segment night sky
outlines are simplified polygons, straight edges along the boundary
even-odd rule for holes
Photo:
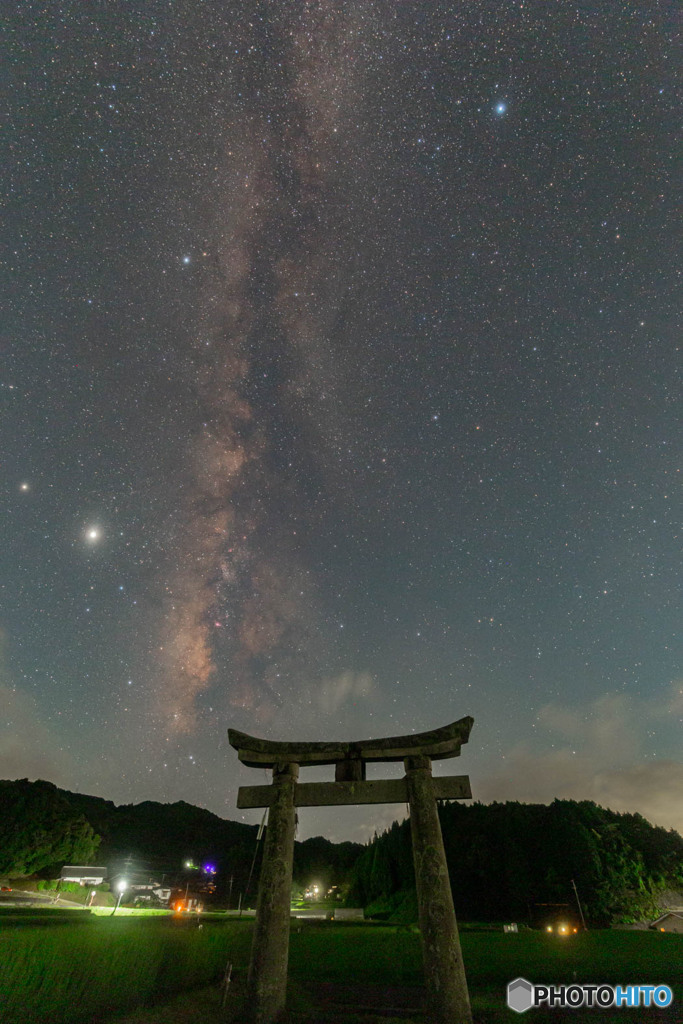
[[[3,317],[0,339],[0,778],[38,777],[119,802],[188,800],[229,818],[259,821],[262,813],[235,810],[237,784],[265,782],[264,773],[239,767],[227,727],[279,739],[356,739],[430,729],[470,714],[476,721],[461,759],[437,765],[439,774],[469,773],[476,800],[587,798],[683,830],[680,482],[680,411],[674,162],[677,115],[673,3],[548,0],[457,3],[354,0],[22,2],[11,12],[5,75],[11,125],[2,186],[7,206]],[[363,838],[406,811],[393,806],[300,811],[299,837]],[[368,777],[396,775],[402,767],[374,766]]]

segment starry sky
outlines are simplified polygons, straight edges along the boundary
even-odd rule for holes
[[[439,774],[469,773],[477,800],[587,798],[683,830],[683,675],[680,639],[680,397],[674,160],[677,117],[673,3],[538,0],[454,3],[383,0],[132,0],[128,3],[22,0],[11,13],[5,74],[11,124],[2,186],[7,212],[0,361],[0,776],[40,778],[120,802],[185,799],[229,818],[258,821],[262,813],[235,810],[237,784],[266,782],[263,773],[240,767],[226,728],[282,739],[355,739],[425,730],[471,714],[476,722],[460,761],[435,765]],[[393,806],[301,811],[299,834],[362,839],[405,811]],[[368,777],[400,775],[400,766],[374,766]]]

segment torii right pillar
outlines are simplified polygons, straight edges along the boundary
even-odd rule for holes
[[[471,1009],[442,835],[434,792],[430,756],[407,756],[404,760],[410,815],[411,831],[427,999],[428,1020],[434,1024],[472,1024]]]

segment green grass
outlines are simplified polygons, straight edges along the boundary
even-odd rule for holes
[[[575,935],[565,939],[538,932],[526,932],[515,934],[465,932],[460,936],[469,981],[475,988],[506,983],[520,974],[536,982],[569,982],[575,973],[580,981],[614,983],[632,981],[651,983],[662,981],[683,981],[683,937],[672,934],[604,930]],[[336,923],[302,928],[301,933],[292,935],[290,947],[290,975],[303,977],[314,967],[317,981],[336,982],[351,977],[365,984],[421,985],[421,955],[419,933],[390,926]]]
[[[229,1012],[209,1016],[214,1021],[240,1020],[239,1000],[243,996],[253,921],[206,915],[201,929],[194,919],[152,915],[93,917],[86,923],[74,912],[74,924],[13,927],[0,930],[0,1020],[5,1024],[79,1024],[108,1021],[135,1008],[165,1001],[165,1006],[137,1011],[132,1019],[158,1024],[198,1020],[196,1005],[216,1005],[215,991],[205,988],[221,978],[228,959],[233,963],[234,977]],[[666,983],[674,986],[679,1017],[659,1011],[637,1016],[664,1022],[683,1019],[683,936],[648,932],[598,931],[562,938],[532,931],[515,934],[463,932],[461,939],[476,1024],[499,1024],[520,1018],[504,1007],[507,982],[520,975],[536,983]],[[290,1024],[338,1019],[331,1010],[318,1017],[313,1010],[325,985],[328,997],[356,992],[361,1006],[379,986],[387,992],[386,999],[414,989],[415,1005],[419,1004],[422,976],[419,934],[408,929],[376,924],[304,922],[290,935]],[[599,1013],[600,1024],[637,1019],[623,1009],[619,1014]],[[536,1024],[570,1017],[533,1012]],[[374,1019],[372,1014],[347,1015],[344,1022]],[[595,1016],[571,1011],[572,1024]],[[179,994],[194,987],[197,998]],[[417,1010],[413,1020],[423,1020]]]
[[[667,1013],[658,1010],[642,1011],[636,1020],[683,1021],[683,936],[648,932],[604,931],[561,937],[538,932],[524,932],[516,934],[465,932],[460,936],[475,1020],[484,1024],[502,1024],[521,1019],[505,1006],[507,983],[520,975],[535,983],[670,984],[675,990],[675,1008]],[[375,986],[396,991],[422,985],[420,938],[416,932],[382,925],[349,925],[324,925],[305,927],[291,938],[289,974],[292,990],[307,989],[316,1004],[316,990],[325,985],[336,987],[342,997],[348,989],[359,993],[359,1005],[364,1003],[363,992]],[[532,1015],[537,1024],[560,1020],[575,1023],[596,1019],[593,1011],[558,1011],[551,1013],[536,1010]],[[600,1024],[635,1022],[637,1017],[622,1010],[614,1013],[599,1011]],[[318,1017],[291,1013],[291,1024],[307,1024]],[[418,1012],[411,1020],[423,1021]]]
[[[420,985],[422,981],[420,938],[418,933],[386,926],[370,924],[340,924],[304,925],[299,933],[292,934],[290,941],[289,973],[292,978],[304,981],[313,976],[316,982],[343,983],[352,978],[359,984]]]
[[[614,931],[604,930],[575,935],[565,939],[538,932],[531,932],[514,935],[492,935],[474,933],[463,936],[463,954],[474,984],[480,986],[508,981],[520,974],[535,982],[559,983],[572,981],[576,972],[577,981],[586,983],[601,982],[609,983],[636,982],[646,983],[683,981],[683,937],[676,935],[634,931]]]
[[[114,916],[119,917],[168,917],[173,915],[173,911],[168,909],[160,908],[137,908],[119,907],[113,915],[113,907],[91,907],[91,914],[102,917]]]
[[[168,918],[117,918],[101,918],[93,923],[77,922],[71,925],[7,928],[0,933],[0,1020],[5,1024],[72,1024],[110,1017],[115,1013],[164,997],[169,997],[186,989],[211,983],[220,977],[229,959],[247,962],[251,936],[247,922],[206,923],[200,930],[193,921]]]

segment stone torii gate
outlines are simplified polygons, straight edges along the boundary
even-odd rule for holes
[[[465,717],[445,727],[416,735],[351,742],[279,742],[255,738],[230,728],[229,742],[238,752],[239,759],[247,766],[273,769],[272,785],[239,788],[237,808],[269,807],[269,811],[247,988],[247,1003],[253,1024],[273,1024],[285,1006],[289,942],[292,871],[297,807],[352,804],[409,803],[411,830],[429,1020],[436,1024],[471,1024],[471,1012],[436,800],[472,798],[468,776],[432,777],[431,760],[459,756],[462,743],[467,743],[474,719]],[[366,763],[402,761],[406,770],[405,778],[392,780],[366,780]],[[299,768],[335,764],[335,782],[298,783]]]

